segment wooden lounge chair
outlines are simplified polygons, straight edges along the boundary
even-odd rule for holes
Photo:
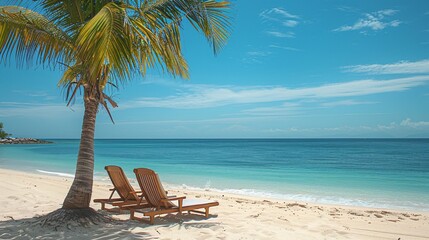
[[[94,199],[93,202],[101,204],[101,209],[109,211],[116,210],[126,209],[131,206],[139,204],[141,206],[148,203],[137,194],[142,193],[135,191],[129,182],[123,171],[121,167],[117,166],[105,166],[106,171],[107,171],[112,183],[114,186],[114,188],[108,190],[113,191],[108,199]],[[106,208],[105,205],[107,204],[117,207],[115,208]],[[113,198],[115,191],[119,196],[119,198]]]
[[[185,196],[181,197],[168,197],[163,187],[157,174],[152,170],[144,168],[135,168],[134,172],[143,194],[149,208],[137,207],[130,208],[130,219],[139,220],[146,220],[142,217],[136,217],[134,213],[141,213],[145,216],[148,216],[150,220],[150,224],[154,224],[154,217],[157,215],[176,212],[180,214],[184,211],[204,214],[207,219],[209,212],[209,208],[220,204],[216,201],[202,200],[188,200]],[[171,201],[178,201],[177,205]],[[196,209],[203,209],[206,211],[201,211]]]

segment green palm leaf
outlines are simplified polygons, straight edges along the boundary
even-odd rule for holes
[[[51,64],[55,65],[58,61],[67,61],[70,57],[73,47],[71,40],[65,33],[54,24],[42,15],[31,10],[16,6],[2,6],[0,9],[0,55],[3,60],[10,59],[10,55],[14,52],[18,65],[31,65],[35,59],[36,63],[45,64]]]
[[[84,25],[80,31],[76,41],[77,49],[77,54],[89,71],[89,76],[91,81],[95,81],[99,76],[101,69],[105,64],[109,64],[111,69],[117,78],[126,79],[130,79],[131,75],[138,67],[138,63],[133,55],[132,47],[133,37],[130,33],[131,28],[128,21],[125,10],[115,3],[109,3],[104,6],[93,18]]]

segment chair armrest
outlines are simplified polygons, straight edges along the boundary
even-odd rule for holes
[[[186,196],[181,196],[183,197],[169,197],[165,199],[161,199],[161,202],[171,201],[176,200],[181,200],[186,199]]]
[[[139,194],[137,193],[142,193],[142,191],[131,191],[128,193],[134,193]]]
[[[186,200],[186,196],[181,196],[183,197],[172,197],[164,199],[161,199],[161,203],[164,202],[166,202],[174,200],[178,200],[179,213],[180,215],[182,211],[183,201],[185,198]]]
[[[117,189],[113,188],[111,189],[108,190],[110,191],[115,191]]]

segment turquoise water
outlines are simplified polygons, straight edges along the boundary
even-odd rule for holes
[[[153,169],[159,173],[162,180],[172,187],[178,187],[202,189],[211,189],[217,191],[290,200],[374,207],[406,209],[429,211],[429,139],[254,139],[218,140],[96,140],[95,147],[96,158],[95,175],[97,179],[106,180],[107,175],[102,168],[106,165],[117,165],[122,166],[129,178],[134,178],[132,170],[137,167],[145,167]],[[79,140],[53,140],[55,144],[41,145],[0,145],[0,168],[4,168],[63,175],[74,175],[75,164]]]

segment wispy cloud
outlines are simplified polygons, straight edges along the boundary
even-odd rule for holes
[[[399,124],[395,122],[392,122],[388,124],[380,124],[375,127],[369,129],[378,130],[380,130],[385,131],[383,130],[403,129],[419,129],[428,128],[429,126],[429,122],[427,121],[418,121],[416,122],[411,119],[411,118],[407,118],[403,120],[402,120]]]
[[[324,127],[311,128],[299,127],[275,128],[271,128],[264,130],[264,132],[271,133],[280,133],[278,134],[287,133],[315,133],[319,134],[332,133],[350,133],[354,132],[359,134],[371,132],[393,132],[403,130],[408,131],[406,130],[429,129],[429,122],[425,121],[414,122],[409,118],[402,120],[399,124],[395,122],[391,122],[386,124],[364,125],[358,126],[350,126]]]
[[[266,33],[272,36],[282,38],[293,38],[295,37],[295,33],[293,32],[288,31],[288,32],[272,31],[267,31]]]
[[[270,48],[274,48],[286,50],[291,51],[300,51],[300,49],[295,48],[291,47],[287,47],[275,45],[269,45]]]
[[[373,104],[377,102],[362,101],[350,100],[343,100],[341,101],[336,101],[332,102],[322,103],[321,106],[325,107],[329,107],[346,106],[358,105],[369,104]]]
[[[57,97],[49,94],[45,91],[33,91],[15,90],[11,91],[13,92],[22,95],[30,97],[39,98],[45,100],[52,100],[56,98]]]
[[[248,54],[247,55],[252,56],[263,57],[268,56],[272,53],[271,52],[263,51],[250,51],[246,53]]]
[[[394,15],[398,12],[397,10],[389,9],[384,9],[386,10],[381,10],[376,12],[368,13],[364,14],[364,18],[361,18],[356,21],[353,25],[347,25],[334,29],[334,31],[349,31],[366,29],[370,29],[374,31],[376,31],[384,29],[387,27],[398,27],[401,23],[401,21],[397,20],[397,19],[389,21],[384,18],[389,17]]]
[[[296,15],[290,13],[282,8],[271,8],[273,9],[265,10],[260,13],[260,17],[264,20],[271,22],[277,23],[277,28],[276,30],[266,31],[267,34],[275,37],[286,38],[291,38],[295,37],[295,33],[291,31],[287,31],[277,30],[285,27],[288,28],[293,28],[297,26],[300,22],[299,21],[300,17]]]
[[[83,106],[78,105],[70,108],[65,106],[67,104],[42,104],[36,103],[14,102],[0,102],[0,117],[26,116],[33,117],[46,117],[48,118],[54,116],[58,116],[65,113],[69,113],[75,111],[81,111]]]
[[[260,17],[266,20],[279,22],[283,23],[287,21],[299,19],[299,16],[289,13],[289,12],[282,8],[271,8],[273,9],[265,10],[260,13]]]
[[[340,6],[336,8],[339,10],[345,12],[358,13],[359,11],[359,9],[349,6]]]
[[[415,128],[424,127],[428,127],[429,125],[429,121],[422,121],[414,122],[409,118],[408,118],[404,120],[399,124],[402,126]]]
[[[287,20],[283,22],[283,25],[289,27],[293,27],[297,26],[299,22],[295,20]]]
[[[279,86],[271,87],[250,87],[246,88],[217,86],[206,86],[202,87],[194,86],[188,89],[188,92],[181,92],[180,94],[163,98],[142,98],[122,104],[121,108],[140,108],[144,107],[151,108],[165,108],[188,109],[215,107],[234,104],[261,103],[307,99],[322,99],[340,97],[360,96],[381,93],[403,91],[429,83],[429,76],[414,76],[416,77],[401,78],[386,80],[360,80],[319,86],[306,88],[297,88],[293,89]]]
[[[262,59],[266,57],[267,57],[272,54],[271,52],[267,51],[249,51],[245,54],[247,55],[242,59],[242,62],[247,63],[262,63]]]
[[[243,110],[244,111],[240,112],[246,115],[259,116],[294,116],[302,114],[299,110],[300,104],[298,103],[285,103],[280,106],[274,107],[261,107]]]
[[[177,85],[182,82],[184,82],[182,80],[178,80],[172,77],[168,78],[167,78],[164,76],[162,76],[154,74],[149,74],[142,78],[142,79],[140,83],[142,85],[146,85],[155,84],[168,87],[172,87]]]
[[[418,61],[413,62],[403,61],[391,64],[380,64],[360,65],[356,65],[341,67],[346,72],[364,73],[373,74],[414,74],[429,73],[429,58],[424,60]]]
[[[202,123],[217,124],[233,124],[245,122],[257,121],[267,119],[266,117],[259,117],[255,116],[255,117],[251,116],[253,117],[239,117],[221,118],[199,119],[172,120],[157,120],[127,121],[116,121],[115,124],[118,125],[145,125],[149,124],[154,125],[160,125],[164,124],[168,125],[177,124],[198,124]],[[111,125],[111,122],[107,121],[102,123],[103,124]]]

